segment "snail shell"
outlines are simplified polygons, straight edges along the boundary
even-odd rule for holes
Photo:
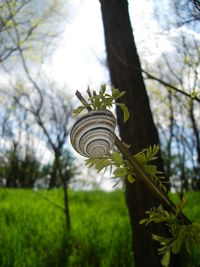
[[[114,145],[115,140],[114,133],[115,128],[116,124],[116,120],[113,114],[107,110],[102,111],[92,111],[81,117],[77,120],[73,127],[71,131],[70,137],[71,143],[73,147],[77,152],[83,156],[91,158],[98,158],[103,156],[107,154],[111,150]]]

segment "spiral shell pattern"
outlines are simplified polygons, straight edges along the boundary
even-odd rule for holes
[[[114,133],[115,128],[116,124],[116,120],[113,114],[110,111],[106,110],[104,111],[92,111],[83,116],[77,120],[73,127],[71,131],[70,137],[71,143],[73,147],[77,152],[83,156],[90,158],[98,158],[103,156],[111,150],[114,145],[115,140]]]

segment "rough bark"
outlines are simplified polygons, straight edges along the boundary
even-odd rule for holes
[[[70,230],[70,217],[69,208],[68,191],[68,182],[62,172],[62,168],[60,164],[60,159],[61,155],[60,152],[56,152],[58,153],[55,153],[55,160],[56,168],[58,172],[59,178],[61,179],[63,187],[64,197],[65,210],[66,224],[68,231]]]
[[[197,153],[198,161],[199,166],[200,164],[200,141],[199,132],[196,121],[194,114],[194,103],[192,99],[189,104],[189,114],[193,130],[195,139],[195,145]]]
[[[110,71],[111,82],[114,86],[122,91],[126,91],[123,101],[127,106],[130,112],[130,120],[124,125],[121,111],[117,110],[117,117],[120,133],[122,140],[131,145],[132,152],[135,153],[142,149],[154,144],[159,144],[158,133],[154,123],[144,82],[140,71],[141,67],[133,35],[128,12],[128,5],[126,0],[100,0],[104,27],[108,66]],[[167,235],[166,229],[162,226],[151,226],[147,228],[143,226],[139,225],[139,221],[145,216],[145,211],[160,204],[158,200],[154,197],[147,187],[144,186],[137,178],[133,185],[129,183],[126,184],[126,200],[129,212],[132,230],[133,249],[135,264],[136,267],[140,267],[153,266],[151,267],[161,266],[160,261],[160,257],[157,253],[157,244],[151,239],[151,232]],[[162,170],[162,161],[160,155],[157,163],[160,170]],[[177,259],[172,260],[172,266],[181,266]]]

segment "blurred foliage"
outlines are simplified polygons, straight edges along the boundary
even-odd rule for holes
[[[55,159],[52,163],[42,164],[39,159],[37,159],[35,155],[29,151],[24,153],[18,148],[12,148],[5,152],[0,163],[0,184],[3,184],[3,180],[4,178],[4,186],[9,187],[19,187],[17,188],[30,187],[36,186],[45,188],[49,186],[49,180],[53,174],[55,176],[55,186],[59,187],[63,185],[58,172],[54,173],[53,171],[55,167]],[[76,172],[75,167],[73,163],[74,159],[68,150],[64,150],[59,160],[60,162],[60,167],[63,177],[68,181],[73,178]],[[37,185],[36,181],[40,181]]]
[[[40,174],[40,164],[38,160],[32,155],[28,153],[27,152],[24,156],[18,149],[12,148],[14,149],[11,149],[5,153],[3,159],[0,164],[0,175],[1,179],[5,179],[6,181],[6,186],[11,187],[32,187],[37,178],[39,178]]]
[[[176,0],[164,1],[151,1],[154,9],[154,18],[159,27],[158,31],[152,35],[152,41],[155,45],[156,49],[149,52],[145,45],[141,55],[142,64],[149,75],[145,75],[148,80],[146,82],[155,123],[159,131],[161,146],[162,156],[164,160],[165,174],[173,184],[173,189],[177,189],[182,195],[185,190],[200,190],[200,178],[199,174],[200,166],[200,138],[199,131],[200,127],[199,106],[199,98],[200,94],[199,85],[200,84],[199,75],[200,58],[199,25],[200,14],[198,11],[198,1]]]
[[[29,60],[37,62],[41,62],[42,60],[41,55],[45,53],[50,40],[54,39],[55,40],[61,30],[60,21],[64,21],[63,20],[62,16],[66,15],[66,11],[63,7],[65,2],[61,0],[34,1],[28,0],[8,0],[2,0],[0,6],[0,37],[1,41],[0,54],[0,62],[4,62],[11,58],[15,61],[17,56],[23,51],[25,51],[26,57]],[[57,27],[52,27],[53,23],[57,23]]]

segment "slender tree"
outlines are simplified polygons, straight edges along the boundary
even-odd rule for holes
[[[156,4],[156,15],[161,21],[162,19],[162,25],[166,28],[164,29],[169,29],[175,27],[180,27],[185,26],[198,32],[199,32],[200,26],[200,1],[198,0],[178,0],[180,1],[175,0],[163,1],[158,0],[160,1],[155,0],[153,4]],[[167,18],[167,24],[165,23],[166,19],[166,12],[171,14]]]
[[[154,123],[142,75],[140,71],[141,67],[132,31],[128,10],[128,3],[124,0],[100,0],[104,27],[108,66],[110,71],[111,82],[115,87],[126,91],[123,101],[129,109],[130,113],[130,117],[129,122],[124,125],[122,115],[117,109],[117,118],[122,140],[131,145],[132,152],[135,153],[148,146],[159,143],[158,133]],[[160,258],[157,254],[157,248],[151,237],[151,232],[158,232],[162,235],[167,233],[163,227],[153,227],[145,228],[139,224],[140,220],[144,217],[145,211],[154,206],[158,206],[159,202],[145,186],[138,180],[133,185],[129,183],[126,184],[126,200],[129,211],[132,229],[133,250],[135,262],[135,266],[145,267],[146,266],[160,266]],[[160,170],[163,170],[160,154],[157,163]],[[171,261],[172,266],[180,266],[179,262]]]
[[[22,90],[19,94],[16,89],[14,97],[13,98],[16,106],[19,106],[22,110],[26,110],[29,114],[33,116],[36,124],[42,132],[46,140],[47,144],[53,152],[54,157],[54,161],[51,174],[50,185],[51,188],[55,186],[57,177],[59,177],[63,187],[64,191],[64,197],[66,220],[68,229],[70,229],[70,220],[68,198],[68,192],[67,192],[69,180],[71,179],[72,175],[73,169],[65,170],[66,166],[63,166],[64,153],[66,152],[65,147],[69,133],[69,129],[68,127],[71,116],[72,110],[71,104],[67,100],[67,96],[63,92],[61,93],[57,90],[55,90],[55,85],[52,85],[51,91],[45,90],[37,84],[36,89],[39,94],[40,98],[36,97],[34,103],[31,98],[31,94],[24,93],[26,92]],[[50,85],[46,86],[50,88]],[[72,164],[68,164],[69,167]],[[36,85],[34,82],[33,85]]]
[[[50,40],[58,36],[60,24],[59,22],[64,9],[60,11],[64,4],[62,0],[33,1],[29,0],[20,0],[16,1],[6,0],[2,0],[0,4],[0,64],[7,62],[9,58],[16,57],[18,56],[20,50],[25,52],[27,58],[38,61],[40,59],[39,55],[45,53]],[[53,27],[51,26],[56,23],[59,24],[59,27]],[[13,63],[11,61],[11,66]]]
[[[155,100],[161,102],[161,96],[167,98],[166,93],[172,92],[171,99],[171,104],[169,103],[173,110],[173,121],[171,121],[171,115],[167,116],[158,116],[156,121],[163,140],[163,128],[168,135],[168,141],[173,148],[172,155],[179,159],[179,164],[176,165],[175,174],[174,178],[178,178],[181,182],[181,192],[188,189],[192,182],[198,191],[198,187],[200,179],[199,175],[200,163],[200,138],[199,93],[199,72],[200,60],[199,41],[198,34],[194,31],[199,25],[199,21],[192,21],[192,29],[190,24],[184,24],[184,27],[180,28],[182,24],[182,18],[187,19],[184,15],[184,9],[186,12],[189,3],[194,1],[178,1],[171,0],[165,13],[165,17],[159,18],[158,22],[160,26],[164,31],[160,36],[161,39],[167,37],[167,41],[170,42],[171,49],[162,51],[158,38],[156,38],[158,50],[157,51],[161,56],[155,60],[153,64],[149,64],[148,72],[153,73],[161,79],[155,79],[147,74],[147,78],[151,79],[150,87],[158,88],[159,94],[152,93],[151,96],[154,102],[153,108],[153,112],[159,114],[160,105],[155,105]],[[162,101],[162,112],[168,113],[168,105],[166,101]],[[171,122],[173,122],[174,134],[173,138],[170,137],[171,129]],[[170,84],[180,89],[182,93],[173,89]],[[172,14],[173,21],[168,20],[170,14]],[[153,80],[159,82],[159,86],[151,81]],[[168,157],[168,164],[175,164],[170,161]],[[161,82],[163,78],[167,83]],[[158,8],[161,2],[155,6]],[[173,28],[173,34],[171,30]]]

